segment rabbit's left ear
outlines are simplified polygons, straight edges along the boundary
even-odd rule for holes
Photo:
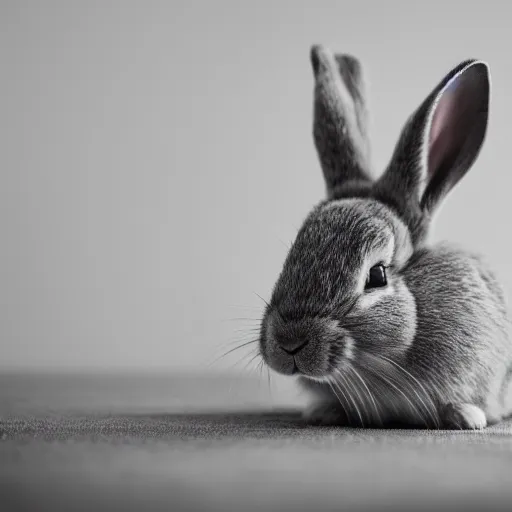
[[[315,145],[325,179],[328,198],[333,197],[335,191],[346,185],[371,181],[370,168],[370,147],[368,133],[368,120],[362,66],[357,58],[344,54],[334,54],[322,46],[316,45],[311,48],[311,61],[315,80],[313,134]]]
[[[469,60],[462,63],[447,74],[411,117],[402,132],[389,166],[376,186],[388,196],[392,196],[396,204],[407,217],[414,211],[423,216],[430,216],[439,203],[467,172],[477,158],[485,138],[488,123],[490,96],[490,77],[488,65],[484,62],[477,60]]]

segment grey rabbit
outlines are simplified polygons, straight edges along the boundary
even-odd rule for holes
[[[506,298],[499,281],[481,257],[447,244],[431,245],[428,240],[429,229],[440,204],[475,162],[485,138],[488,124],[491,85],[488,64],[476,59],[464,61],[448,73],[408,119],[400,135],[389,164],[380,175],[374,176],[371,162],[365,84],[361,62],[351,55],[335,54],[322,45],[314,45],[310,55],[314,78],[313,138],[325,180],[327,196],[307,216],[294,241],[265,310],[260,326],[259,349],[266,364],[279,374],[294,375],[312,398],[304,413],[305,420],[314,424],[380,427],[399,425],[422,428],[480,429],[497,422],[511,413],[512,344],[509,339],[509,318]]]

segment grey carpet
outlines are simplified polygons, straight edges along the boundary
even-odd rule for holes
[[[85,377],[5,376],[0,376],[0,508],[1,512],[57,510],[247,510],[422,510],[427,509],[512,510],[512,422],[506,422],[479,433],[411,430],[375,430],[307,427],[299,419],[300,398],[284,393],[268,397],[268,391],[260,382],[242,378],[152,377],[147,376]]]

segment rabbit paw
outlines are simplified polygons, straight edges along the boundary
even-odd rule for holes
[[[471,404],[463,403],[461,404],[449,404],[444,407],[442,416],[443,422],[443,426],[447,429],[472,430],[479,430],[485,428],[487,425],[487,421],[485,413],[478,407]]]
[[[308,424],[320,426],[345,426],[349,424],[346,412],[345,412],[340,404],[328,402],[322,402],[320,403],[315,403],[306,408],[302,415],[303,418]]]

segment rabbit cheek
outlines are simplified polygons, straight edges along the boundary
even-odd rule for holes
[[[416,330],[416,309],[413,296],[403,282],[397,280],[386,289],[370,293],[361,300],[354,312],[354,318],[349,320],[355,326],[346,325],[357,342],[358,348],[371,352],[385,354],[389,351],[404,351],[412,344]]]

